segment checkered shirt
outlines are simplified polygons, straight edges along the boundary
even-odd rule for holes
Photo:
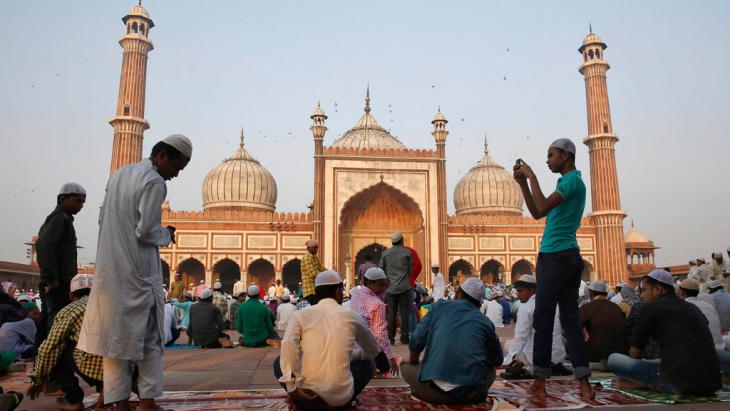
[[[30,372],[29,376],[34,379],[42,379],[48,377],[70,340],[74,343],[78,342],[80,329],[82,324],[89,297],[85,296],[80,299],[71,303],[58,312],[48,336],[40,346],[35,362],[35,368]],[[84,352],[75,348],[73,354],[75,363],[79,371],[86,376],[99,381],[103,381],[103,374],[102,357]]]
[[[302,298],[302,299],[298,301],[295,305],[297,310],[301,310],[309,306],[310,306],[310,304],[307,300]]]
[[[317,256],[310,253],[311,252],[306,252],[301,261],[301,270],[302,280],[303,296],[306,297],[315,293],[315,277],[321,272],[325,271],[325,269],[321,264]]]
[[[226,295],[218,291],[214,291],[212,301],[213,305],[217,306],[221,312],[224,318],[227,317],[228,309],[228,303]]]
[[[389,341],[387,331],[386,306],[384,302],[367,287],[362,287],[359,292],[355,293],[350,300],[350,308],[365,319],[379,346],[389,359],[395,358]]]

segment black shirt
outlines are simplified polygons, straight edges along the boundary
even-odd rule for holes
[[[708,327],[706,318],[696,306],[686,302],[672,294],[665,295],[650,303],[644,304],[639,310],[631,339],[631,346],[641,348],[646,345],[650,337],[654,337],[659,344],[661,356],[661,373],[681,394],[702,396],[711,395],[721,387],[721,374],[712,336]]]
[[[206,346],[215,342],[223,333],[224,319],[220,310],[217,306],[208,301],[201,300],[192,305],[190,309],[190,319],[187,331],[189,336],[193,341],[195,345]]]
[[[77,273],[77,240],[73,223],[74,219],[59,206],[47,217],[40,229],[36,243],[37,260],[40,268],[42,280],[49,283],[58,281],[68,283]]]
[[[604,297],[592,301],[580,307],[579,311],[581,326],[587,329],[589,337],[587,344],[590,350],[591,361],[596,362],[606,358],[613,353],[626,353],[627,349],[627,339],[625,330],[626,324],[625,317],[623,312],[618,305],[613,303]]]

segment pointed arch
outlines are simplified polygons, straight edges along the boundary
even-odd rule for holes
[[[203,263],[196,258],[190,257],[180,262],[177,268],[177,272],[181,273],[181,278],[187,289],[191,283],[195,286],[197,286],[201,280],[205,281],[205,267]]]
[[[501,281],[504,269],[504,267],[502,263],[494,259],[490,259],[484,263],[481,267],[480,272],[480,279],[487,284],[491,284],[496,283]]]
[[[471,263],[463,259],[459,259],[450,264],[448,272],[449,274],[448,279],[450,283],[455,284],[455,280],[460,276],[471,276],[474,271],[474,268]]]
[[[250,263],[247,269],[248,278],[247,285],[257,284],[261,290],[266,290],[275,280],[275,268],[273,264],[267,260],[260,258]]]
[[[282,268],[282,281],[284,286],[289,288],[292,292],[297,289],[298,289],[298,285],[302,278],[301,273],[301,260],[297,257],[286,262]]]
[[[219,279],[222,285],[222,291],[226,293],[232,293],[234,284],[241,279],[241,273],[240,266],[234,261],[228,258],[224,258],[213,264],[213,274],[214,280]]]
[[[535,274],[535,268],[533,264],[527,260],[521,259],[514,263],[511,269],[511,282],[514,283],[519,280],[519,277],[524,274]]]

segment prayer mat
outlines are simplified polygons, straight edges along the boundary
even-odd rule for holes
[[[32,360],[21,360],[13,363],[4,374],[0,375],[0,386],[2,386],[5,391],[20,391],[24,393],[28,387],[31,379],[27,376],[34,366]]]
[[[730,386],[724,385],[722,389],[716,393],[714,397],[691,397],[672,394],[659,393],[648,389],[626,389],[614,387],[612,378],[601,378],[596,380],[607,390],[615,391],[634,398],[638,398],[650,402],[667,404],[682,403],[689,403],[730,401]]]
[[[603,389],[600,384],[592,384],[595,395],[595,399],[591,401],[583,401],[580,396],[576,379],[553,379],[545,381],[548,395],[545,401],[538,401],[526,391],[534,380],[508,381],[495,381],[489,391],[490,396],[505,400],[517,408],[528,409],[573,409],[602,406],[621,406],[647,404],[647,401],[610,390]]]
[[[200,349],[200,346],[192,345],[188,345],[186,344],[182,345],[176,344],[172,344],[174,345],[164,347],[165,350],[172,349]]]

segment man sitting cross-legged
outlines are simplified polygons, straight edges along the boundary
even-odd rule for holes
[[[274,374],[298,407],[304,409],[328,410],[346,406],[362,391],[373,376],[373,367],[370,361],[379,354],[380,348],[362,317],[353,311],[341,307],[343,296],[343,282],[339,274],[332,269],[318,274],[313,282],[317,304],[303,309],[292,314],[281,344],[281,355],[273,364]],[[351,361],[351,355],[355,341],[362,349],[366,360]]]
[[[579,316],[582,328],[587,336],[586,347],[591,362],[600,363],[602,368],[606,368],[606,362],[609,355],[613,353],[620,353],[624,354],[627,352],[626,321],[624,313],[618,305],[612,302],[607,298],[608,290],[607,284],[603,281],[593,281],[587,287],[590,298],[590,302],[580,307]]]
[[[661,269],[656,269],[649,273],[642,286],[642,299],[645,303],[639,310],[630,341],[629,356],[615,353],[608,358],[608,368],[618,376],[617,385],[624,388],[646,387],[655,391],[671,394],[699,396],[712,396],[716,390],[721,389],[721,374],[712,336],[707,324],[707,320],[696,306],[680,299],[675,295],[674,280],[670,273]],[[661,364],[640,359],[641,351],[648,342],[650,337],[655,337],[660,347]]]
[[[236,322],[236,329],[241,335],[241,345],[248,347],[257,347],[269,345],[279,345],[278,336],[274,328],[274,319],[272,319],[271,311],[259,300],[260,290],[256,284],[253,284],[248,287],[247,293],[249,298],[239,306]]]
[[[227,323],[218,307],[212,303],[214,294],[209,287],[200,292],[200,298],[198,302],[192,305],[190,312],[190,322],[187,331],[191,343],[205,348],[213,348],[230,347],[232,344],[228,335],[224,332]]]
[[[432,306],[428,313],[417,327],[410,341],[410,364],[401,364],[401,374],[411,388],[413,395],[424,401],[441,404],[473,404],[485,401],[489,389],[496,377],[495,367],[499,366],[503,359],[503,351],[493,325],[490,320],[479,311],[484,293],[482,283],[475,278],[470,278],[456,291],[456,301],[440,301]],[[425,349],[423,363],[419,365],[419,355]]]

